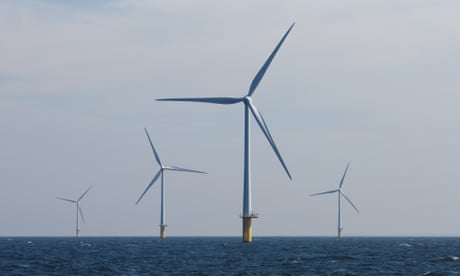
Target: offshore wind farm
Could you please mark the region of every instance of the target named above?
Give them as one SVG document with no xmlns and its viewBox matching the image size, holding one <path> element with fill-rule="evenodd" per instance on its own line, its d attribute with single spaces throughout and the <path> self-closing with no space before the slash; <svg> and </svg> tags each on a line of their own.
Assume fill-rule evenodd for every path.
<svg viewBox="0 0 460 276">
<path fill-rule="evenodd" d="M 273 1 L 154 1 L 132 0 L 74 1 L 37 0 L 30 1 L 0 0 L 0 24 L 3 36 L 0 51 L 0 271 L 2 275 L 69 275 L 234 274 L 249 275 L 455 275 L 460 273 L 459 167 L 460 153 L 458 53 L 460 1 L 299 1 L 286 3 Z M 185 164 L 178 168 L 168 164 Z"/>
</svg>

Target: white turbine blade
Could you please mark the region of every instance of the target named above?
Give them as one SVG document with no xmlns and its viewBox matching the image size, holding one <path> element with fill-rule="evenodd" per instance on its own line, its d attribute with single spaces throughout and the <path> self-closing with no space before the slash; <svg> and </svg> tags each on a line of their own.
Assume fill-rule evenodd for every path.
<svg viewBox="0 0 460 276">
<path fill-rule="evenodd" d="M 81 218 L 82 218 L 82 222 L 85 223 L 85 220 L 81 209 L 79 205 L 78 204 L 78 208 Z"/>
<path fill-rule="evenodd" d="M 156 175 L 154 177 L 150 183 L 146 188 L 142 194 L 137 201 L 136 204 L 137 205 L 146 193 L 156 181 L 159 177 L 163 171 L 162 170 L 161 168 Z"/>
<path fill-rule="evenodd" d="M 331 191 L 322 192 L 309 195 L 311 196 L 315 196 L 325 194 L 329 194 L 337 192 L 339 190 L 329 190 Z"/>
<path fill-rule="evenodd" d="M 247 95 L 251 97 L 263 77 L 271 63 L 277 52 L 283 43 L 289 33 L 293 27 L 295 23 L 293 23 L 289 28 L 275 48 L 258 72 L 251 83 L 248 94 Z"/>
<path fill-rule="evenodd" d="M 188 169 L 175 166 L 171 166 L 169 167 L 165 167 L 165 169 L 175 171 L 180 171 L 187 172 L 198 173 L 207 174 L 207 172 L 200 171 L 196 170 Z"/>
<path fill-rule="evenodd" d="M 58 199 L 70 202 L 74 203 L 78 202 L 77 201 L 64 198 L 59 197 L 55 198 Z"/>
<path fill-rule="evenodd" d="M 241 98 L 227 97 L 211 97 L 207 98 L 169 98 L 157 99 L 157 101 L 167 101 L 188 102 L 198 102 L 207 103 L 218 104 L 222 104 L 226 105 L 233 104 L 243 101 L 243 99 Z"/>
<path fill-rule="evenodd" d="M 290 173 L 277 147 L 268 129 L 264 120 L 261 115 L 258 111 L 257 108 L 253 105 L 251 101 L 246 102 L 248 103 L 249 108 L 260 128 L 264 134 L 276 155 L 288 176 L 292 181 L 292 178 Z"/>
<path fill-rule="evenodd" d="M 344 197 L 351 205 L 359 214 L 359 210 L 357 208 L 352 202 L 345 194 L 344 192 L 340 190 L 340 192 Z"/>
<path fill-rule="evenodd" d="M 274 143 L 273 137 L 272 137 L 267 124 L 266 123 L 264 119 L 264 117 L 263 117 L 261 112 L 257 110 L 259 114 L 263 124 L 269 136 L 273 143 Z M 254 107 L 255 109 L 255 106 Z"/>
<path fill-rule="evenodd" d="M 146 128 L 144 128 L 145 132 L 147 136 L 153 152 L 156 160 L 160 167 L 162 167 L 162 164 L 159 157 L 158 153 L 157 153 L 153 144 L 150 137 L 148 132 Z"/>
<path fill-rule="evenodd" d="M 348 162 L 348 163 L 345 170 L 340 182 L 339 187 L 339 189 L 342 188 L 345 177 L 350 164 L 350 162 Z"/>
<path fill-rule="evenodd" d="M 90 186 L 79 198 L 77 201 L 80 201 L 88 192 L 93 186 Z"/>
</svg>

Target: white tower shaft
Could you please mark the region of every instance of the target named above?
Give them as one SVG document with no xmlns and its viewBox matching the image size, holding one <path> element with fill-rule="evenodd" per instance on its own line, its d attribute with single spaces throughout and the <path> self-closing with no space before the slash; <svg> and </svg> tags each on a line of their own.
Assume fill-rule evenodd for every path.
<svg viewBox="0 0 460 276">
<path fill-rule="evenodd" d="M 165 223 L 165 194 L 164 173 L 162 170 L 161 177 L 161 210 L 160 221 L 161 225 L 164 225 Z"/>
<path fill-rule="evenodd" d="M 254 218 L 252 213 L 251 192 L 250 169 L 250 133 L 249 112 L 250 112 L 248 104 L 245 104 L 244 107 L 245 112 L 244 113 L 244 163 L 243 196 L 243 213 L 242 217 L 243 221 L 243 242 L 252 242 L 252 218 Z"/>
<path fill-rule="evenodd" d="M 166 238 L 166 226 L 165 199 L 165 184 L 164 177 L 165 179 L 163 167 L 162 169 L 161 178 L 161 209 L 160 228 L 160 238 L 162 238 L 162 239 Z"/>
<path fill-rule="evenodd" d="M 78 220 L 79 212 L 79 205 L 77 201 L 76 206 L 76 238 L 78 238 L 79 234 L 79 218 Z"/>
<path fill-rule="evenodd" d="M 252 211 L 251 194 L 250 166 L 250 135 L 249 131 L 250 126 L 249 119 L 249 110 L 248 105 L 245 104 L 244 107 L 245 111 L 244 120 L 244 169 L 243 192 L 243 217 L 249 217 Z"/>
<path fill-rule="evenodd" d="M 342 226 L 341 207 L 341 194 L 340 190 L 337 192 L 338 196 L 338 237 L 340 240 L 341 236 Z"/>
</svg>

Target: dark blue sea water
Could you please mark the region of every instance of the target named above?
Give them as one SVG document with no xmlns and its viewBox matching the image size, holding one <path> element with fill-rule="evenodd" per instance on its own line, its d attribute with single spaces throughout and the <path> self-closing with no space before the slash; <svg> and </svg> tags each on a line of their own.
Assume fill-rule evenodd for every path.
<svg viewBox="0 0 460 276">
<path fill-rule="evenodd" d="M 189 275 L 255 274 L 274 275 L 455 275 L 460 273 L 460 238 L 345 238 L 341 240 L 334 238 L 312 238 L 263 237 L 255 238 L 252 244 L 244 244 L 240 238 L 228 237 L 218 237 L 206 238 L 172 237 L 165 239 L 140 237 L 128 238 L 96 238 L 70 238 L 0 238 L 0 275 L 149 275 L 166 274 Z"/>
</svg>

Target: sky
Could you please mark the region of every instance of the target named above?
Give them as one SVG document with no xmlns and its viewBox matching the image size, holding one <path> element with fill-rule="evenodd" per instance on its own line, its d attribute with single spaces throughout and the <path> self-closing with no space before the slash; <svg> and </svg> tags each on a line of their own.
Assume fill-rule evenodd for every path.
<svg viewBox="0 0 460 276">
<path fill-rule="evenodd" d="M 459 236 L 460 157 L 459 94 L 460 2 L 451 0 L 366 1 L 362 0 L 288 1 L 183 1 L 105 0 L 101 1 L 7 0 L 0 3 L 0 236 L 70 236 L 74 234 L 75 207 L 55 197 L 78 198 L 89 186 L 94 186 L 80 203 L 87 223 L 81 225 L 81 236 L 158 236 L 160 215 L 160 187 L 157 183 L 136 207 L 135 203 L 158 169 L 143 129 L 147 128 L 164 164 L 206 171 L 208 175 L 181 173 L 166 173 L 166 211 L 169 236 L 241 236 L 243 152 L 243 106 L 159 102 L 154 99 L 168 97 L 240 97 L 247 93 L 251 80 L 289 26 L 296 23 L 253 96 L 254 103 L 264 115 L 273 137 L 293 177 L 290 181 L 254 120 L 251 126 L 251 159 L 253 210 L 261 216 L 253 224 L 254 236 L 335 236 L 337 226 L 337 200 L 335 195 L 312 197 L 308 195 L 336 188 L 347 163 L 351 162 L 343 189 L 359 209 L 359 214 L 343 201 L 343 236 Z"/>
</svg>

